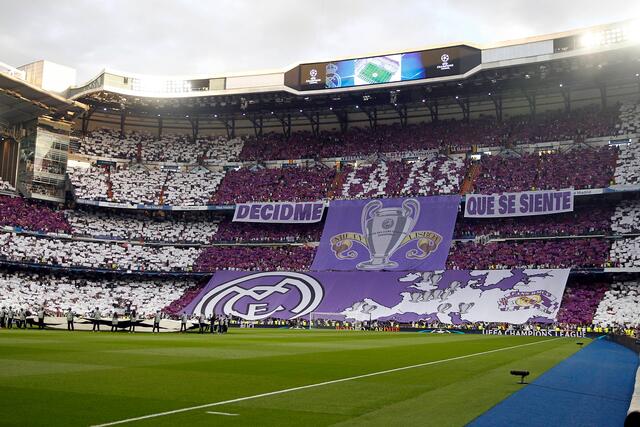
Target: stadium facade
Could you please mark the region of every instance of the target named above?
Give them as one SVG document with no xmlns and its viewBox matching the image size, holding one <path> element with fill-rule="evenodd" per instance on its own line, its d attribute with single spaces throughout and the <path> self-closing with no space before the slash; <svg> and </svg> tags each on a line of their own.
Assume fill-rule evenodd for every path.
<svg viewBox="0 0 640 427">
<path fill-rule="evenodd" d="M 219 270 L 282 271 L 392 269 L 400 264 L 394 254 L 416 259 L 438 251 L 423 245 L 443 245 L 442 262 L 410 265 L 402 271 L 466 270 L 467 280 L 430 277 L 440 294 L 423 287 L 426 279 L 389 276 L 393 282 L 406 282 L 423 294 L 406 293 L 404 303 L 426 303 L 419 314 L 401 319 L 399 301 L 374 305 L 365 293 L 345 307 L 330 303 L 325 310 L 358 312 L 357 320 L 385 307 L 384 321 L 430 321 L 462 324 L 472 301 L 432 305 L 455 294 L 460 282 L 482 295 L 485 285 L 506 292 L 498 297 L 506 311 L 522 297 L 542 312 L 516 322 L 540 320 L 552 321 L 609 331 L 613 326 L 631 334 L 640 321 L 631 302 L 638 292 L 637 275 L 640 268 L 637 129 L 640 124 L 640 48 L 636 22 L 628 21 L 484 47 L 466 43 L 296 64 L 283 70 L 222 76 L 150 76 L 106 70 L 83 85 L 64 87 L 75 73 L 47 61 L 1 72 L 3 134 L 1 167 L 6 217 L 1 237 L 5 303 L 31 306 L 46 303 L 51 310 L 63 310 L 91 287 L 101 289 L 109 298 L 88 297 L 74 309 L 85 314 L 97 304 L 103 312 L 120 311 L 135 306 L 149 313 L 162 309 L 173 315 L 192 307 L 211 290 L 202 284 Z M 338 199 L 367 200 L 360 228 L 345 230 L 323 250 L 329 215 L 317 223 L 276 225 L 234 222 L 231 217 L 240 203 L 319 202 L 332 212 Z M 473 219 L 464 217 L 466 195 L 571 189 L 571 209 L 515 222 L 510 218 Z M 489 272 L 500 269 L 527 282 L 540 274 L 539 269 L 562 269 L 570 276 L 568 289 L 539 289 L 537 294 L 509 294 Z M 434 232 L 418 218 L 431 196 L 456 198 L 449 231 Z M 377 209 L 404 227 L 402 233 L 385 241 L 383 251 L 373 231 Z M 366 249 L 352 267 L 316 267 L 321 251 L 348 258 L 351 244 Z M 57 283 L 57 292 L 44 298 L 39 282 Z M 20 282 L 28 289 L 26 298 L 14 292 Z M 307 273 L 298 283 L 312 283 L 318 279 Z M 275 313 L 255 304 L 246 310 Z M 452 286 L 437 288 L 440 279 Z M 616 305 L 613 315 L 606 307 Z"/>
</svg>

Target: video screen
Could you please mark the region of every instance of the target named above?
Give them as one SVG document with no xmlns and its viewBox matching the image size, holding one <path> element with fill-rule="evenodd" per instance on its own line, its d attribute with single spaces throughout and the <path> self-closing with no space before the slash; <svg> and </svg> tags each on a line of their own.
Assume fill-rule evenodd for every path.
<svg viewBox="0 0 640 427">
<path fill-rule="evenodd" d="M 471 67 L 480 64 L 480 55 L 477 49 L 463 46 L 389 55 L 300 65 L 300 82 L 299 87 L 304 90 L 342 88 L 348 87 L 389 83 L 461 74 Z M 468 61 L 468 66 L 461 66 L 464 61 Z"/>
</svg>

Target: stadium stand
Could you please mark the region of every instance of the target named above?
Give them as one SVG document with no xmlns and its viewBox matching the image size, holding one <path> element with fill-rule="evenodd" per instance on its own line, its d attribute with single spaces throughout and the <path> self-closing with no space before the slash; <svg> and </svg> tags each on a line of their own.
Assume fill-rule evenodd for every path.
<svg viewBox="0 0 640 427">
<path fill-rule="evenodd" d="M 615 183 L 619 185 L 636 185 L 640 184 L 640 143 L 636 142 L 627 145 L 621 146 L 617 166 L 615 173 Z"/>
<path fill-rule="evenodd" d="M 161 204 L 165 204 L 177 206 L 200 206 L 207 205 L 212 195 L 217 189 L 224 175 L 222 172 L 212 172 L 202 167 L 197 170 L 193 170 L 189 172 L 169 172 L 164 187 L 164 198 Z"/>
<path fill-rule="evenodd" d="M 616 206 L 615 211 L 611 219 L 611 227 L 612 231 L 622 234 L 625 233 L 640 233 L 640 201 L 636 200 L 623 200 Z"/>
<path fill-rule="evenodd" d="M 593 268 L 604 267 L 607 260 L 610 243 L 606 240 L 598 238 L 576 239 L 532 240 L 521 241 L 493 242 L 482 244 L 473 242 L 465 243 L 458 242 L 452 246 L 447 262 L 447 267 L 451 269 L 495 269 L 519 267 L 524 268 Z"/>
<path fill-rule="evenodd" d="M 129 271 L 156 271 L 160 272 L 179 271 L 190 271 L 198 254 L 198 249 L 192 247 L 188 248 L 181 248 L 170 246 L 157 247 L 140 245 L 90 242 L 44 238 L 6 233 L 0 233 L 0 259 L 16 263 L 37 264 L 69 268 L 73 267 Z"/>
<path fill-rule="evenodd" d="M 12 263 L 74 268 L 95 269 L 115 271 L 154 272 L 210 272 L 218 270 L 308 270 L 314 254 L 314 247 L 294 246 L 269 247 L 257 246 L 215 246 L 201 249 L 194 247 L 181 247 L 166 245 L 154 246 L 126 243 L 96 242 L 31 236 L 9 233 L 0 233 L 0 259 Z"/>
<path fill-rule="evenodd" d="M 130 307 L 138 308 L 140 316 L 151 315 L 157 310 L 161 310 L 183 297 L 186 292 L 196 287 L 196 282 L 186 279 L 177 279 L 88 278 L 81 276 L 42 274 L 4 271 L 0 273 L 0 306 L 28 310 L 34 313 L 39 307 L 44 305 L 50 313 L 60 315 L 70 308 L 79 315 L 86 315 L 96 308 L 105 315 L 116 310 L 123 310 Z"/>
<path fill-rule="evenodd" d="M 79 210 L 68 210 L 63 213 L 73 230 L 74 235 L 103 239 L 173 243 L 193 243 L 206 244 L 218 230 L 218 224 L 210 220 L 200 219 L 180 219 L 173 216 L 169 218 L 152 218 L 144 214 L 96 211 L 92 213 Z"/>
<path fill-rule="evenodd" d="M 626 100 L 621 103 L 619 110 L 618 121 L 616 125 L 617 135 L 625 135 L 638 133 L 640 130 L 640 103 L 636 101 Z"/>
<path fill-rule="evenodd" d="M 242 223 L 226 220 L 219 223 L 216 232 L 212 235 L 211 240 L 215 242 L 248 242 L 252 243 L 261 242 L 267 243 L 278 242 L 300 243 L 309 242 L 319 242 L 322 231 L 322 223 L 306 224 L 272 224 L 250 223 Z"/>
<path fill-rule="evenodd" d="M 201 271 L 232 270 L 267 271 L 280 271 L 284 270 L 299 271 L 309 270 L 314 254 L 314 248 L 304 246 L 270 247 L 224 246 L 215 246 L 204 249 L 196 261 L 196 270 Z"/>
<path fill-rule="evenodd" d="M 137 155 L 137 148 L 138 144 L 143 137 L 142 135 L 134 132 L 127 133 L 125 137 L 121 138 L 119 130 L 107 129 L 99 129 L 90 133 L 80 141 L 78 152 L 85 155 L 92 156 L 114 158 L 134 160 Z"/>
<path fill-rule="evenodd" d="M 78 152 L 84 155 L 117 159 L 138 160 L 145 162 L 162 162 L 195 163 L 199 160 L 209 160 L 221 162 L 235 161 L 243 147 L 243 140 L 239 138 L 228 139 L 221 137 L 200 137 L 193 143 L 187 135 L 180 135 L 168 134 L 158 138 L 149 134 L 134 131 L 128 132 L 122 137 L 119 130 L 107 129 L 98 129 L 91 132 L 81 141 Z"/>
<path fill-rule="evenodd" d="M 140 165 L 135 165 L 130 167 L 120 166 L 109 171 L 108 168 L 96 167 L 70 170 L 69 176 L 74 187 L 76 196 L 81 199 L 113 202 L 125 204 L 139 204 L 150 205 L 167 204 L 171 205 L 200 206 L 206 205 L 222 179 L 224 173 L 211 171 L 203 167 L 197 167 L 188 172 L 172 171 L 164 171 Z"/>
<path fill-rule="evenodd" d="M 140 166 L 135 166 L 131 167 L 120 167 L 110 172 L 109 179 L 111 186 L 112 195 L 110 198 L 107 193 L 103 195 L 108 201 L 130 204 L 143 204 L 152 205 L 159 204 L 160 193 L 164 184 L 167 180 L 167 172 L 162 171 L 155 169 L 150 169 Z"/>
<path fill-rule="evenodd" d="M 298 167 L 275 169 L 254 169 L 242 168 L 238 170 L 228 171 L 222 180 L 218 190 L 211 201 L 216 204 L 230 204 L 257 201 L 312 201 L 321 200 L 327 198 L 327 192 L 335 177 L 335 169 L 319 165 L 310 168 Z"/>
<path fill-rule="evenodd" d="M 414 196 L 421 196 L 437 194 L 454 194 L 458 192 L 464 176 L 465 163 L 460 157 L 452 158 L 445 156 L 435 156 L 410 162 L 396 161 L 382 161 L 369 164 L 360 164 L 355 167 L 348 166 L 341 172 L 345 174 L 345 180 L 340 194 L 344 198 L 364 198 Z"/>
<path fill-rule="evenodd" d="M 556 318 L 558 323 L 574 325 L 592 325 L 594 322 L 594 316 L 599 304 L 610 287 L 608 283 L 587 283 L 581 282 L 575 283 L 571 282 L 567 284 L 560 308 Z"/>
<path fill-rule="evenodd" d="M 409 125 L 403 128 L 398 125 L 379 126 L 374 130 L 358 128 L 351 129 L 343 134 L 335 132 L 325 132 L 314 138 L 309 132 L 293 134 L 292 138 L 288 140 L 277 134 L 268 134 L 259 139 L 253 138 L 246 141 L 239 158 L 244 161 L 308 158 L 327 158 L 351 156 L 366 156 L 378 153 L 385 153 L 420 150 L 448 148 L 453 151 L 467 151 L 472 145 L 487 146 L 508 146 L 543 142 L 572 140 L 577 136 L 584 138 L 612 135 L 616 133 L 616 122 L 618 114 L 618 106 L 614 106 L 604 111 L 591 107 L 573 110 L 570 114 L 556 111 L 540 114 L 533 120 L 528 116 L 515 116 L 501 123 L 491 118 L 480 118 L 467 123 L 463 121 L 451 120 Z"/>
<path fill-rule="evenodd" d="M 611 248 L 610 258 L 615 265 L 619 267 L 640 267 L 640 237 L 634 238 L 626 238 L 614 241 Z"/>
<path fill-rule="evenodd" d="M 612 183 L 616 164 L 616 153 L 614 149 L 604 147 L 596 149 L 586 149 L 550 154 L 525 154 L 513 157 L 483 156 L 481 162 L 481 173 L 475 183 L 474 192 L 485 194 L 535 190 L 573 188 L 579 189 L 592 188 L 603 188 L 608 186 Z"/>
<path fill-rule="evenodd" d="M 108 196 L 108 190 L 109 186 L 108 181 L 107 168 L 101 167 L 92 167 L 88 168 L 68 168 L 67 171 L 70 181 L 74 189 L 75 196 L 81 199 L 106 201 Z"/>
<path fill-rule="evenodd" d="M 637 309 L 640 304 L 640 284 L 636 281 L 629 281 L 621 282 L 619 281 L 612 284 L 610 289 L 606 291 L 603 298 L 600 302 L 594 316 L 594 323 L 601 325 L 613 326 L 636 327 L 640 326 L 640 310 Z"/>
<path fill-rule="evenodd" d="M 14 197 L 0 196 L 0 226 L 7 226 L 14 227 L 34 232 L 53 233 L 71 233 L 71 226 L 60 212 L 55 211 L 45 205 L 35 202 L 29 201 L 21 197 Z"/>
<path fill-rule="evenodd" d="M 482 236 L 492 238 L 537 237 L 570 236 L 598 235 L 609 234 L 611 222 L 613 207 L 583 206 L 576 208 L 574 212 L 551 215 L 509 218 L 478 219 L 461 217 L 457 220 L 454 235 L 457 238 L 473 238 Z M 614 229 L 614 231 L 622 232 L 624 231 Z"/>
<path fill-rule="evenodd" d="M 201 290 L 204 284 L 194 284 L 186 288 L 181 296 L 177 299 L 173 301 L 162 309 L 165 313 L 176 318 L 179 318 L 183 312 L 184 308 L 196 297 Z"/>
<path fill-rule="evenodd" d="M 451 158 L 443 156 L 438 156 L 432 159 L 417 160 L 410 165 L 410 170 L 408 178 L 405 182 L 401 191 L 402 195 L 413 195 L 422 196 L 438 194 L 455 194 L 459 192 L 467 165 L 460 157 Z"/>
</svg>

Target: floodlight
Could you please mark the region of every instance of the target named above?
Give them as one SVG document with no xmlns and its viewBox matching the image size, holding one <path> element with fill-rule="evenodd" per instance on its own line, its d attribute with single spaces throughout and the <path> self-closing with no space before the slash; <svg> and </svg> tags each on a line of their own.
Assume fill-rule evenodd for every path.
<svg viewBox="0 0 640 427">
<path fill-rule="evenodd" d="M 584 34 L 579 38 L 579 43 L 580 47 L 587 48 L 593 48 L 601 44 L 601 34 L 593 32 L 588 32 Z"/>
</svg>

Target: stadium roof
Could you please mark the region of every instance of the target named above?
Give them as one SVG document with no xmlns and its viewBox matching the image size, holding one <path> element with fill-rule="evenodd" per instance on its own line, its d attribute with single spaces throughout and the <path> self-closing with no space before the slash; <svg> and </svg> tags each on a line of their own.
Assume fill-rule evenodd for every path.
<svg viewBox="0 0 640 427">
<path fill-rule="evenodd" d="M 42 115 L 47 115 L 56 118 L 62 118 L 73 119 L 78 114 L 87 110 L 88 106 L 76 101 L 72 101 L 50 92 L 45 91 L 18 78 L 0 72 L 0 123 L 7 125 L 23 122 Z"/>
<path fill-rule="evenodd" d="M 640 29 L 633 20 L 479 47 L 469 43 L 435 47 L 390 54 L 384 57 L 365 56 L 314 63 L 300 63 L 289 69 L 222 76 L 149 76 L 105 70 L 87 84 L 69 89 L 68 96 L 91 105 L 91 110 L 102 114 L 133 115 L 152 118 L 223 120 L 245 119 L 255 123 L 275 118 L 284 125 L 290 116 L 302 117 L 317 123 L 316 115 L 339 115 L 346 111 L 359 111 L 370 115 L 382 111 L 398 110 L 398 115 L 407 114 L 400 109 L 428 107 L 430 111 L 446 104 L 459 105 L 464 112 L 470 102 L 499 102 L 503 99 L 562 95 L 568 97 L 571 91 L 613 88 L 638 83 L 640 74 Z M 424 72 L 421 77 L 364 84 L 355 82 L 356 71 L 351 70 L 352 84 L 347 86 L 325 87 L 325 75 L 312 76 L 325 70 L 328 78 L 330 68 L 341 61 L 357 65 L 357 61 L 390 60 L 418 53 Z M 443 58 L 450 59 L 451 69 Z"/>
</svg>

